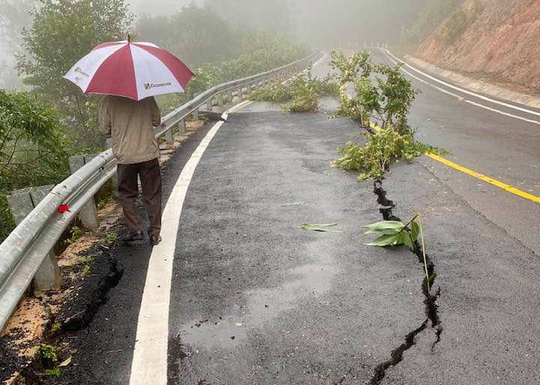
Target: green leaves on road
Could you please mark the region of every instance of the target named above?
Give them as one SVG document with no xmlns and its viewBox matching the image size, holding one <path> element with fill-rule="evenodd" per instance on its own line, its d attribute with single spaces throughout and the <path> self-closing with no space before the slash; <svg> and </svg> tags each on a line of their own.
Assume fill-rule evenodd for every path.
<svg viewBox="0 0 540 385">
<path fill-rule="evenodd" d="M 410 224 L 412 228 L 409 232 L 406 229 L 406 225 L 398 221 L 383 221 L 362 227 L 368 229 L 364 234 L 376 234 L 380 236 L 368 245 L 369 246 L 376 246 L 380 247 L 401 245 L 403 244 L 407 246 L 412 250 L 414 249 L 414 243 L 417 241 L 419 233 L 419 226 L 415 221 L 418 216 L 416 216 Z"/>
<path fill-rule="evenodd" d="M 416 252 L 416 247 L 419 237 L 421 241 L 421 248 L 426 279 L 427 289 L 429 292 L 429 285 L 434 277 L 430 277 L 428 271 L 427 260 L 425 252 L 425 247 L 422 227 L 420 214 L 416 214 L 412 220 L 406 224 L 399 221 L 383 221 L 368 225 L 362 227 L 368 230 L 364 234 L 374 234 L 379 236 L 372 242 L 367 244 L 367 246 L 383 247 L 392 246 L 406 245 L 411 251 Z"/>
</svg>

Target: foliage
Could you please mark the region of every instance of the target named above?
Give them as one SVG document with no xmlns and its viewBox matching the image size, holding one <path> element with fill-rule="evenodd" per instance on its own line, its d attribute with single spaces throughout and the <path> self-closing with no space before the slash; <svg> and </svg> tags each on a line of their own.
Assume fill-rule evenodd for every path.
<svg viewBox="0 0 540 385">
<path fill-rule="evenodd" d="M 118 235 L 114 232 L 110 231 L 112 232 L 107 232 L 106 237 L 106 243 L 110 244 L 114 243 L 118 239 Z"/>
<path fill-rule="evenodd" d="M 12 90 L 22 88 L 22 83 L 15 68 L 14 57 L 9 57 L 16 53 L 20 53 L 22 41 L 21 35 L 24 28 L 31 24 L 31 19 L 30 11 L 34 5 L 34 0 L 0 0 L 0 8 L 3 12 L 0 12 L 0 33 L 2 37 L 2 44 L 5 48 L 0 47 L 0 53 L 3 49 L 7 50 L 6 55 L 0 55 L 3 56 L 0 60 L 0 88 Z"/>
<path fill-rule="evenodd" d="M 373 134 L 364 134 L 368 140 L 366 145 L 360 147 L 357 143 L 350 142 L 344 147 L 338 150 L 343 156 L 332 163 L 333 166 L 342 168 L 346 170 L 354 170 L 360 172 L 359 179 L 379 179 L 383 177 L 391 162 L 394 160 L 404 159 L 410 162 L 415 158 L 428 152 L 441 153 L 441 150 L 434 147 L 423 144 L 414 140 L 412 134 L 401 134 L 393 129 L 387 128 L 379 131 Z"/>
<path fill-rule="evenodd" d="M 285 111 L 293 113 L 313 112 L 318 110 L 319 107 L 318 102 L 318 96 L 314 89 L 308 85 L 300 81 L 297 86 L 292 89 L 292 97 L 291 101 L 284 106 Z"/>
<path fill-rule="evenodd" d="M 318 96 L 328 95 L 335 96 L 338 89 L 337 84 L 332 76 L 328 76 L 321 80 L 313 77 L 310 70 L 305 74 L 297 76 L 289 82 L 283 83 L 277 80 L 256 90 L 249 96 L 250 100 L 259 101 L 268 101 L 276 103 L 286 103 L 283 106 L 286 111 L 295 113 L 298 112 L 312 112 L 318 110 Z"/>
<path fill-rule="evenodd" d="M 60 377 L 61 373 L 61 372 L 60 368 L 56 367 L 58 368 L 50 369 L 46 369 L 44 373 L 46 375 L 50 377 Z"/>
<path fill-rule="evenodd" d="M 420 214 L 416 214 L 411 221 L 405 224 L 399 221 L 383 221 L 361 227 L 368 229 L 364 234 L 374 234 L 378 236 L 375 240 L 366 245 L 380 247 L 406 245 L 411 251 L 415 252 L 418 245 L 418 239 L 421 239 L 421 250 L 422 252 L 427 291 L 429 292 L 429 286 L 432 278 L 429 276 L 425 246 L 421 218 Z"/>
<path fill-rule="evenodd" d="M 334 167 L 360 171 L 360 179 L 379 179 L 383 177 L 390 164 L 394 160 L 404 159 L 409 161 L 428 152 L 442 153 L 442 150 L 414 141 L 414 133 L 407 121 L 407 116 L 417 93 L 413 88 L 409 80 L 404 77 L 400 70 L 401 66 L 391 67 L 386 65 L 372 63 L 369 52 L 357 52 L 348 58 L 341 52 L 333 52 L 331 66 L 338 71 L 337 77 L 340 90 L 340 108 L 337 115 L 347 116 L 358 121 L 365 126 L 370 127 L 372 119 L 376 119 L 381 122 L 382 128 L 372 135 L 368 135 L 367 145 L 361 146 L 351 142 L 339 150 L 343 157 L 331 163 Z M 350 86 L 354 88 L 354 94 L 349 94 Z"/>
<path fill-rule="evenodd" d="M 59 348 L 55 346 L 45 344 L 41 344 L 38 349 L 38 353 L 41 359 L 46 361 L 50 363 L 55 363 L 59 360 L 58 359 Z"/>
<path fill-rule="evenodd" d="M 146 15 L 139 19 L 136 28 L 138 38 L 143 41 L 150 41 L 168 49 L 190 66 L 197 67 L 206 62 L 216 62 L 240 55 L 238 44 L 230 44 L 238 37 L 236 29 L 218 14 L 207 7 L 200 7 L 194 3 L 187 6 L 182 7 L 181 11 L 171 16 L 161 16 L 153 17 Z"/>
<path fill-rule="evenodd" d="M 83 231 L 80 227 L 76 226 L 73 226 L 70 231 L 71 236 L 70 237 L 70 238 L 65 241 L 68 244 L 73 244 L 77 242 L 82 236 L 83 235 Z"/>
<path fill-rule="evenodd" d="M 382 64 L 376 64 L 371 61 L 370 53 L 366 51 L 356 52 L 349 59 L 341 52 L 333 51 L 331 65 L 338 73 L 337 77 L 340 93 L 340 108 L 337 115 L 347 116 L 358 121 L 363 125 L 368 126 L 371 119 L 376 118 L 380 120 L 383 128 L 393 128 L 403 135 L 408 135 L 411 131 L 407 121 L 407 115 L 417 93 L 413 88 L 411 84 L 403 75 L 400 70 L 401 66 L 392 67 Z M 349 86 L 353 87 L 355 92 L 352 96 L 348 93 Z"/>
<path fill-rule="evenodd" d="M 12 190 L 32 186 L 52 184 L 61 180 L 69 173 L 67 161 L 67 142 L 62 131 L 57 112 L 38 102 L 36 98 L 24 92 L 9 93 L 0 89 L 0 240 L 4 239 L 14 227 L 6 197 Z"/>
<path fill-rule="evenodd" d="M 328 74 L 321 80 L 314 78 L 311 81 L 311 86 L 314 90 L 319 96 L 326 96 L 339 97 L 340 93 L 340 89 L 339 85 L 336 80 L 335 76 Z"/>
<path fill-rule="evenodd" d="M 410 223 L 411 227 L 411 230 L 406 230 L 406 225 L 399 221 L 387 221 L 379 222 L 361 227 L 368 229 L 365 233 L 366 235 L 370 234 L 374 234 L 378 236 L 375 240 L 367 245 L 370 246 L 376 246 L 380 247 L 402 245 L 407 245 L 412 251 L 414 248 L 414 244 L 417 240 L 419 235 L 420 229 L 415 217 Z"/>
<path fill-rule="evenodd" d="M 54 104 L 61 112 L 67 125 L 72 129 L 68 130 L 78 145 L 95 146 L 100 145 L 101 137 L 96 129 L 96 110 L 98 98 L 82 94 L 79 88 L 63 79 L 63 75 L 81 58 L 102 42 L 125 39 L 132 19 L 124 0 L 39 0 L 40 5 L 32 11 L 34 19 L 31 27 L 23 32 L 24 44 L 28 55 L 18 57 L 18 68 L 24 79 L 25 84 L 33 87 L 33 92 Z"/>
<path fill-rule="evenodd" d="M 291 87 L 281 83 L 280 81 L 274 81 L 253 91 L 249 96 L 249 99 L 253 101 L 267 101 L 275 103 L 284 103 L 292 98 Z"/>
<path fill-rule="evenodd" d="M 51 332 L 54 333 L 56 333 L 60 331 L 62 327 L 62 324 L 60 322 L 56 322 L 52 325 L 51 330 Z"/>
<path fill-rule="evenodd" d="M 214 63 L 205 63 L 194 70 L 196 76 L 190 83 L 185 93 L 161 96 L 157 98 L 158 103 L 163 112 L 169 112 L 191 99 L 195 96 L 218 84 L 264 72 L 290 63 L 308 55 L 308 50 L 305 46 L 294 44 L 284 37 L 270 35 L 251 31 L 247 36 L 241 37 L 240 50 L 246 52 L 233 59 Z"/>
</svg>

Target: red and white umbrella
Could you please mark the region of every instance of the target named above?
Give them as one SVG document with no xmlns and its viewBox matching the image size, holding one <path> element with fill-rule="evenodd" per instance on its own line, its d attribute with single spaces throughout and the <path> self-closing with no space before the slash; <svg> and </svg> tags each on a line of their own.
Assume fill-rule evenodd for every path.
<svg viewBox="0 0 540 385">
<path fill-rule="evenodd" d="M 171 53 L 153 44 L 142 42 L 119 41 L 106 43 L 97 46 L 87 55 L 78 62 L 73 67 L 64 77 L 78 86 L 86 93 L 103 94 L 121 96 L 136 100 L 140 100 L 152 96 L 164 94 L 184 92 L 190 80 L 194 75 L 190 69 Z"/>
</svg>

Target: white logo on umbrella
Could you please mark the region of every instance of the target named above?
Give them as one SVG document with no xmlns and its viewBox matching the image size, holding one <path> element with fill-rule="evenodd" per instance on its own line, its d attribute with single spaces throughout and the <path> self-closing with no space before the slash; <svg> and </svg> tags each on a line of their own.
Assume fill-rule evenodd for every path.
<svg viewBox="0 0 540 385">
<path fill-rule="evenodd" d="M 136 100 L 141 100 L 148 97 L 169 93 L 184 92 L 189 82 L 194 75 L 185 64 L 169 52 L 160 48 L 154 44 L 141 42 L 120 41 L 101 44 L 76 63 L 64 77 L 79 86 L 84 93 L 105 94 L 120 96 Z"/>
</svg>

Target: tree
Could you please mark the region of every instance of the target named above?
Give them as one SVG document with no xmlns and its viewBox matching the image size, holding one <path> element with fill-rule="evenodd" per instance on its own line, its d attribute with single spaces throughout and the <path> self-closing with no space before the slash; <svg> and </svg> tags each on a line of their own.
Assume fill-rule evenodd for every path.
<svg viewBox="0 0 540 385">
<path fill-rule="evenodd" d="M 13 225 L 5 197 L 9 193 L 14 189 L 30 186 L 38 186 L 58 182 L 68 174 L 66 143 L 57 112 L 37 101 L 36 97 L 24 92 L 9 93 L 0 89 L 0 241 L 11 231 Z"/>
<path fill-rule="evenodd" d="M 17 89 L 22 87 L 22 83 L 15 67 L 15 54 L 21 54 L 22 34 L 23 29 L 31 24 L 32 19 L 30 13 L 31 10 L 34 6 L 35 0 L 0 0 L 0 31 L 2 35 L 2 40 L 0 43 L 0 55 L 3 59 L 0 62 L 0 88 L 13 89 Z"/>
<path fill-rule="evenodd" d="M 97 146 L 100 139 L 97 133 L 95 111 L 97 98 L 81 94 L 80 89 L 63 79 L 63 75 L 81 58 L 102 42 L 125 39 L 132 19 L 124 0 L 39 0 L 40 6 L 32 12 L 34 18 L 32 26 L 23 33 L 24 45 L 28 56 L 19 56 L 18 61 L 19 72 L 24 76 L 24 83 L 33 87 L 33 92 L 51 102 L 61 111 L 65 123 L 70 127 L 76 143 L 80 146 Z"/>
<path fill-rule="evenodd" d="M 229 23 L 208 7 L 200 7 L 193 3 L 188 6 L 182 7 L 181 11 L 171 16 L 159 16 L 154 18 L 144 15 L 137 23 L 137 36 L 140 40 L 151 41 L 171 51 L 187 64 L 192 67 L 197 67 L 203 63 L 220 61 L 232 58 L 239 54 L 238 45 L 239 32 Z"/>
</svg>

